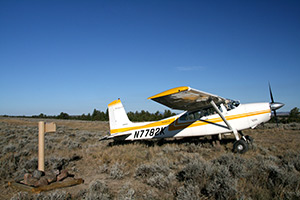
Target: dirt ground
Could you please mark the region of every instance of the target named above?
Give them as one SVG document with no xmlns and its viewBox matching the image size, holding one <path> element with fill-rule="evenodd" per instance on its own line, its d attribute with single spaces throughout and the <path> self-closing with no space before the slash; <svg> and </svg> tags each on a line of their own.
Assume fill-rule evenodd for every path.
<svg viewBox="0 0 300 200">
<path fill-rule="evenodd" d="M 31 172 L 37 168 L 38 123 L 41 119 L 18 118 L 8 118 L 0 117 L 0 146 L 1 150 L 0 157 L 0 199 L 137 199 L 238 199 L 242 198 L 263 199 L 296 199 L 300 197 L 300 124 L 288 124 L 277 127 L 273 124 L 266 124 L 253 130 L 247 130 L 243 133 L 254 138 L 254 142 L 249 151 L 242 155 L 232 153 L 233 137 L 224 138 L 218 146 L 210 137 L 157 141 L 129 142 L 118 143 L 110 141 L 98 141 L 103 136 L 109 134 L 109 127 L 107 122 L 96 122 L 65 120 L 56 120 L 48 119 L 44 121 L 57 123 L 57 132 L 45 134 L 45 150 L 46 170 L 52 170 L 58 166 L 67 169 L 78 178 L 84 179 L 84 183 L 79 185 L 38 194 L 30 194 L 19 191 L 8 186 L 8 182 L 24 175 L 25 172 Z"/>
</svg>

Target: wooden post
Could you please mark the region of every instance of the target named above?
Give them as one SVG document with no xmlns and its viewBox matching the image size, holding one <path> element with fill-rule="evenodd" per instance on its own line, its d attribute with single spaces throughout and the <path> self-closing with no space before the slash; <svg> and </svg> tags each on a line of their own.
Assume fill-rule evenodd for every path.
<svg viewBox="0 0 300 200">
<path fill-rule="evenodd" d="M 38 169 L 39 171 L 43 171 L 44 173 L 44 147 L 45 149 L 44 142 L 45 127 L 45 123 L 41 121 L 38 124 L 39 128 L 38 145 Z"/>
<path fill-rule="evenodd" d="M 47 132 L 55 132 L 56 130 L 56 124 L 54 123 L 46 123 L 42 121 L 41 120 L 38 124 L 39 129 L 38 144 L 38 170 L 44 172 L 44 168 L 45 156 L 44 152 L 45 150 L 45 144 L 44 139 L 46 131 Z"/>
</svg>

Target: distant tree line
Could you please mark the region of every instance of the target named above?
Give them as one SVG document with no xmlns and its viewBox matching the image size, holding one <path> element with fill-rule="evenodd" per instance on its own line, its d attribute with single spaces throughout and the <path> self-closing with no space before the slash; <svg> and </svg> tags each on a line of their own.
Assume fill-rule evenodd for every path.
<svg viewBox="0 0 300 200">
<path fill-rule="evenodd" d="M 160 113 L 158 110 L 156 113 L 150 113 L 147 111 L 142 110 L 141 112 L 131 112 L 127 113 L 130 120 L 135 122 L 140 121 L 155 121 L 159 120 L 176 115 L 177 114 L 173 113 L 169 110 L 165 110 L 164 113 Z"/>
<path fill-rule="evenodd" d="M 277 119 L 278 117 L 278 122 L 281 123 L 285 123 L 300 122 L 300 113 L 299 108 L 296 107 L 294 108 L 290 111 L 288 115 L 278 116 Z M 272 123 L 276 123 L 276 120 L 274 116 L 273 115 L 270 121 Z"/>
<path fill-rule="evenodd" d="M 46 115 L 42 113 L 39 115 L 30 116 L 33 118 L 42 118 L 63 119 L 77 120 L 98 121 L 107 121 L 109 120 L 108 111 L 104 112 L 94 109 L 92 114 L 88 113 L 86 116 L 86 114 L 78 115 L 70 115 L 66 113 L 62 112 L 58 115 L 57 116 L 53 115 Z M 142 110 L 141 112 L 135 111 L 137 112 L 131 112 L 127 113 L 130 120 L 135 122 L 148 121 L 154 121 L 162 119 L 176 115 L 176 114 L 171 112 L 170 110 L 166 110 L 162 113 L 161 114 L 158 110 L 156 113 L 150 113 L 147 111 Z"/>
<path fill-rule="evenodd" d="M 108 110 L 105 112 L 94 109 L 92 114 L 88 113 L 89 114 L 75 115 L 70 115 L 66 113 L 62 112 L 58 115 L 46 115 L 42 113 L 40 115 L 26 116 L 14 116 L 17 117 L 38 118 L 42 118 L 63 119 L 77 120 L 98 121 L 109 121 Z M 176 114 L 172 112 L 169 110 L 165 110 L 164 112 L 160 112 L 158 111 L 154 113 L 150 113 L 147 111 L 141 110 L 143 111 L 137 112 L 139 111 L 133 112 L 128 112 L 128 117 L 131 121 L 135 122 L 148 121 L 155 121 L 159 120 L 176 115 Z M 300 112 L 299 108 L 295 107 L 286 115 L 279 115 L 278 118 L 278 122 L 281 123 L 286 123 L 299 122 L 300 124 Z M 272 123 L 277 123 L 273 115 L 271 119 L 269 122 Z M 13 116 L 3 115 L 3 117 L 11 117 Z"/>
</svg>

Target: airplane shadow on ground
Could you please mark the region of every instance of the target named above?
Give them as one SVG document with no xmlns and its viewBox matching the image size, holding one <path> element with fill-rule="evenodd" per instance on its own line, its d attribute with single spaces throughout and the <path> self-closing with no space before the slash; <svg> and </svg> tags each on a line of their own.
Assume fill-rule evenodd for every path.
<svg viewBox="0 0 300 200">
<path fill-rule="evenodd" d="M 198 145 L 200 144 L 204 146 L 210 146 L 208 145 L 214 146 L 217 140 L 222 145 L 226 145 L 230 143 L 234 143 L 236 139 L 232 138 L 225 138 L 221 140 L 219 140 L 215 137 L 208 136 L 204 136 L 202 137 L 195 137 L 175 138 L 165 138 L 161 139 L 143 140 L 136 140 L 132 141 L 126 140 L 115 140 L 109 143 L 108 142 L 108 146 L 118 146 L 132 144 L 142 144 L 147 146 L 148 147 L 159 146 L 163 146 L 169 144 L 179 144 L 177 145 L 184 144 L 193 144 Z"/>
</svg>

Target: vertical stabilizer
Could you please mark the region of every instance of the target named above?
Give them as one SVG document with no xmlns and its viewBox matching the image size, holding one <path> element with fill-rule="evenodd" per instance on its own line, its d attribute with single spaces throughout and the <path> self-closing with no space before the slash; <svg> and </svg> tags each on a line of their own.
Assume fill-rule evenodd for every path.
<svg viewBox="0 0 300 200">
<path fill-rule="evenodd" d="M 132 123 L 129 119 L 123 106 L 120 99 L 119 99 L 112 102 L 108 105 L 109 119 L 110 129 L 111 133 L 119 132 L 116 130 L 119 129 L 127 127 L 131 125 Z"/>
</svg>

